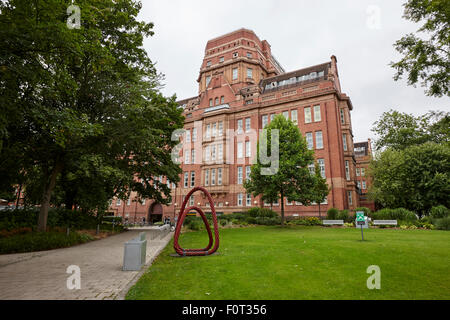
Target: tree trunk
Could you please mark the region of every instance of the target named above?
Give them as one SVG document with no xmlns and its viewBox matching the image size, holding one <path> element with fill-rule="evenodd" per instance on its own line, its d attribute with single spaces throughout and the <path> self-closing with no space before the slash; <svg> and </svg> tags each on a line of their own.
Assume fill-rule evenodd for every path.
<svg viewBox="0 0 450 320">
<path fill-rule="evenodd" d="M 282 191 L 281 194 L 281 225 L 284 226 L 285 219 L 284 218 L 284 196 Z"/>
<path fill-rule="evenodd" d="M 321 219 L 321 207 L 320 203 L 318 204 L 319 208 L 319 219 Z"/>
<path fill-rule="evenodd" d="M 50 176 L 50 180 L 46 181 L 42 199 L 40 209 L 38 223 L 38 232 L 46 232 L 48 213 L 50 202 L 51 196 L 54 188 L 56 184 L 56 180 L 58 175 L 62 170 L 63 166 L 62 162 L 60 160 L 56 160 L 55 164 L 53 168 Z M 45 179 L 47 180 L 47 174 Z"/>
</svg>

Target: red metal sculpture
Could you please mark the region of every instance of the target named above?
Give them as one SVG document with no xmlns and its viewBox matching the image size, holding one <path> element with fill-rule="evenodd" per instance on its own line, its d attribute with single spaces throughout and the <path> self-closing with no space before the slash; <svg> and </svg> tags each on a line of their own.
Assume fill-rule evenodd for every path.
<svg viewBox="0 0 450 320">
<path fill-rule="evenodd" d="M 210 255 L 216 252 L 219 246 L 219 235 L 217 217 L 213 201 L 210 194 L 205 188 L 201 187 L 196 187 L 190 191 L 183 202 L 179 215 L 175 231 L 174 240 L 174 248 L 178 255 L 183 256 L 203 256 Z M 209 238 L 209 242 L 208 246 L 202 249 L 184 249 L 180 247 L 179 242 L 179 238 L 181 230 L 184 220 L 186 216 L 191 210 L 194 210 L 200 214 L 205 225 L 208 233 Z M 211 210 L 214 227 L 215 239 L 213 238 L 210 226 L 204 213 L 201 208 L 194 206 L 185 209 L 187 202 L 193 193 L 197 191 L 202 191 L 208 199 Z"/>
</svg>

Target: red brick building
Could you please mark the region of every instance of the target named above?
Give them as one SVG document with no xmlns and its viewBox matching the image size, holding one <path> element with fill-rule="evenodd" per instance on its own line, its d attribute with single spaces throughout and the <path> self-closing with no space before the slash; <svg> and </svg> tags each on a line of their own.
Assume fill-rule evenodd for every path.
<svg viewBox="0 0 450 320">
<path fill-rule="evenodd" d="M 253 196 L 246 194 L 243 183 L 256 156 L 256 146 L 259 132 L 277 114 L 281 114 L 295 122 L 306 139 L 310 148 L 314 149 L 317 161 L 331 188 L 329 196 L 321 207 L 322 213 L 333 206 L 339 209 L 351 209 L 359 206 L 358 191 L 356 187 L 356 162 L 354 152 L 351 113 L 353 107 L 350 98 L 341 90 L 336 57 L 332 56 L 329 62 L 289 72 L 284 70 L 271 53 L 271 47 L 266 40 L 261 41 L 252 30 L 241 29 L 208 41 L 198 78 L 199 90 L 196 96 L 178 102 L 184 110 L 186 133 L 183 140 L 183 149 L 181 153 L 183 172 L 178 186 L 171 184 L 173 201 L 169 207 L 147 201 L 142 205 L 132 199 L 125 203 L 114 200 L 111 207 L 115 214 L 139 221 L 144 217 L 154 221 L 166 216 L 173 219 L 178 212 L 185 195 L 195 186 L 204 186 L 212 193 L 218 213 L 229 213 L 242 211 L 254 206 L 269 206 Z M 307 206 L 287 202 L 285 208 L 286 216 L 318 216 L 318 205 Z M 188 203 L 203 207 L 208 211 L 207 200 L 200 194 L 196 194 Z M 280 211 L 280 203 L 273 205 L 273 210 Z M 158 177 L 166 182 L 165 177 Z"/>
<path fill-rule="evenodd" d="M 369 138 L 368 141 L 362 142 L 354 143 L 354 150 L 356 161 L 356 179 L 357 187 L 359 191 L 359 196 L 360 206 L 369 208 L 373 211 L 375 211 L 375 203 L 369 199 L 367 194 L 368 190 L 372 183 L 372 179 L 368 174 L 368 170 L 372 156 L 371 140 Z"/>
</svg>

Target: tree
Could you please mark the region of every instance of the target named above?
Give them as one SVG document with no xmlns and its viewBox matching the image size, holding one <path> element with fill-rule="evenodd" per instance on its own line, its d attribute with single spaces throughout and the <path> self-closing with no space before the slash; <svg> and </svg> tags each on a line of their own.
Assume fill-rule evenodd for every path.
<svg viewBox="0 0 450 320">
<path fill-rule="evenodd" d="M 438 111 L 431 111 L 421 116 L 416 117 L 410 114 L 403 113 L 393 110 L 384 112 L 380 119 L 374 123 L 374 127 L 372 129 L 379 137 L 375 144 L 375 149 L 380 150 L 388 148 L 392 148 L 396 150 L 401 150 L 414 145 L 419 145 L 427 142 L 444 143 L 448 144 L 450 141 L 450 114 Z"/>
<path fill-rule="evenodd" d="M 444 205 L 448 207 L 450 203 L 448 195 L 450 191 L 450 148 L 445 144 L 437 144 L 432 142 L 428 142 L 424 144 L 412 146 L 402 150 L 388 149 L 376 156 L 370 167 L 370 172 L 374 179 L 373 184 L 369 191 L 372 198 L 380 202 L 383 206 L 393 208 L 398 208 L 402 207 L 416 212 L 421 216 L 428 213 L 433 206 Z"/>
<path fill-rule="evenodd" d="M 284 226 L 284 199 L 286 198 L 290 201 L 296 201 L 308 206 L 313 201 L 314 195 L 315 177 L 309 171 L 308 166 L 314 162 L 314 154 L 312 150 L 308 150 L 306 140 L 301 134 L 297 126 L 291 121 L 286 119 L 281 115 L 277 115 L 271 122 L 262 133 L 259 141 L 257 147 L 258 154 L 257 163 L 251 166 L 250 180 L 245 182 L 244 185 L 248 193 L 252 193 L 255 196 L 261 195 L 263 199 L 281 199 L 281 222 Z M 278 169 L 271 169 L 271 174 L 266 175 L 263 169 L 267 169 L 267 166 L 262 164 L 260 149 L 266 145 L 265 140 L 270 148 L 270 154 L 276 152 L 272 148 L 272 131 L 276 132 L 276 129 L 279 133 L 279 141 L 274 142 L 279 150 L 279 157 L 273 161 Z"/>
<path fill-rule="evenodd" d="M 330 189 L 327 183 L 326 178 L 322 177 L 322 175 L 319 167 L 317 163 L 316 162 L 315 169 L 315 182 L 313 190 L 313 201 L 318 204 L 319 210 L 319 217 L 321 217 L 321 203 L 325 200 L 328 195 L 330 191 Z"/>
<path fill-rule="evenodd" d="M 450 42 L 450 8 L 448 0 L 408 0 L 405 4 L 404 18 L 417 23 L 424 20 L 424 24 L 418 29 L 417 33 L 424 33 L 426 38 L 422 38 L 412 33 L 405 36 L 396 42 L 394 46 L 398 52 L 402 54 L 403 58 L 397 62 L 391 62 L 391 66 L 397 71 L 394 77 L 395 81 L 399 79 L 407 72 L 408 85 L 416 85 L 420 80 L 422 86 L 427 87 L 426 92 L 427 95 L 440 97 L 444 95 L 449 96 L 450 72 L 450 50 L 449 46 Z"/>
<path fill-rule="evenodd" d="M 165 175 L 173 182 L 178 182 L 181 169 L 171 161 L 171 151 L 177 142 L 171 140 L 172 131 L 183 126 L 183 118 L 174 98 L 165 98 L 158 92 L 160 77 L 143 47 L 143 38 L 153 35 L 153 24 L 136 20 L 142 3 L 131 0 L 81 0 L 76 2 L 81 11 L 81 25 L 79 29 L 70 29 L 67 25 L 67 2 L 55 0 L 20 1 L 0 2 L 0 93 L 2 145 L 0 159 L 2 166 L 0 173 L 9 172 L 7 185 L 16 184 L 23 175 L 27 192 L 30 196 L 37 190 L 40 207 L 38 230 L 45 231 L 49 204 L 59 202 L 54 196 L 70 199 L 90 210 L 105 208 L 107 200 L 115 196 L 123 197 L 132 190 L 143 196 L 165 203 L 170 202 L 170 191 L 166 186 L 152 180 L 154 176 Z"/>
</svg>

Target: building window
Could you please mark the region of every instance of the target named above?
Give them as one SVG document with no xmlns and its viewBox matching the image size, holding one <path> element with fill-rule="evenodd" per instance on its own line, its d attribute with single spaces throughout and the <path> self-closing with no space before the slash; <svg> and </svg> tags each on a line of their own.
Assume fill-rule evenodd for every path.
<svg viewBox="0 0 450 320">
<path fill-rule="evenodd" d="M 350 179 L 350 169 L 349 162 L 347 159 L 345 162 L 345 168 L 346 180 L 349 181 Z"/>
<path fill-rule="evenodd" d="M 323 138 L 322 131 L 316 131 L 316 149 L 323 149 Z"/>
<path fill-rule="evenodd" d="M 358 189 L 361 189 L 361 183 L 362 182 L 358 181 L 357 182 Z"/>
<path fill-rule="evenodd" d="M 353 203 L 352 196 L 352 192 L 350 191 L 346 192 L 348 193 L 348 201 L 349 205 L 352 205 Z"/>
<path fill-rule="evenodd" d="M 185 172 L 184 175 L 184 188 L 188 188 L 188 172 Z"/>
<path fill-rule="evenodd" d="M 215 105 L 219 105 L 219 99 L 217 96 L 215 99 Z"/>
<path fill-rule="evenodd" d="M 247 58 L 252 58 L 252 53 L 251 52 L 247 52 Z"/>
<path fill-rule="evenodd" d="M 238 56 L 238 52 L 234 52 L 233 54 L 233 58 L 237 58 Z"/>
<path fill-rule="evenodd" d="M 356 176 L 360 176 L 360 169 L 358 168 L 356 168 Z"/>
<path fill-rule="evenodd" d="M 206 169 L 205 172 L 205 186 L 209 186 L 209 169 Z"/>
<path fill-rule="evenodd" d="M 210 67 L 212 63 L 211 61 L 207 61 L 207 67 Z"/>
<path fill-rule="evenodd" d="M 314 105 L 314 121 L 316 122 L 320 122 L 321 120 L 321 110 L 320 105 L 316 105 L 315 107 Z"/>
<path fill-rule="evenodd" d="M 218 136 L 222 136 L 223 132 L 223 122 L 219 122 L 218 125 Z"/>
<path fill-rule="evenodd" d="M 191 187 L 194 187 L 195 185 L 195 171 L 192 171 L 191 174 Z"/>
<path fill-rule="evenodd" d="M 217 125 L 215 122 L 212 126 L 212 136 L 215 137 L 216 137 L 217 129 Z"/>
<path fill-rule="evenodd" d="M 251 80 L 252 76 L 252 71 L 254 71 L 250 68 L 247 68 L 247 78 L 250 78 Z"/>
<path fill-rule="evenodd" d="M 208 140 L 211 136 L 211 126 L 209 123 L 206 127 L 206 137 Z"/>
<path fill-rule="evenodd" d="M 219 62 L 222 63 L 224 62 L 224 56 L 223 56 L 219 58 Z"/>
<path fill-rule="evenodd" d="M 215 186 L 216 182 L 216 169 L 211 169 L 211 186 Z"/>
<path fill-rule="evenodd" d="M 245 121 L 245 132 L 247 132 L 248 133 L 251 129 L 251 118 L 246 118 Z"/>
<path fill-rule="evenodd" d="M 324 159 L 318 159 L 318 163 L 320 171 L 322 178 L 326 178 L 325 169 L 325 163 Z"/>
<path fill-rule="evenodd" d="M 245 144 L 246 153 L 246 157 L 251 157 L 251 145 L 250 141 L 246 141 Z"/>
<path fill-rule="evenodd" d="M 237 158 L 243 158 L 243 144 L 242 142 L 238 142 L 237 145 Z"/>
<path fill-rule="evenodd" d="M 210 146 L 206 146 L 205 149 L 205 161 L 208 162 L 210 161 Z"/>
<path fill-rule="evenodd" d="M 251 194 L 246 194 L 246 206 L 250 206 L 252 205 L 251 200 L 252 200 L 251 198 Z"/>
<path fill-rule="evenodd" d="M 192 164 L 195 164 L 195 149 L 192 149 L 191 154 L 191 160 Z"/>
<path fill-rule="evenodd" d="M 207 76 L 206 79 L 206 87 L 208 87 L 210 83 L 211 79 L 211 76 Z"/>
<path fill-rule="evenodd" d="M 190 150 L 186 149 L 185 152 L 185 164 L 190 164 L 189 158 L 190 152 Z"/>
<path fill-rule="evenodd" d="M 194 206 L 195 202 L 194 203 L 195 198 L 194 200 L 194 195 L 191 195 L 191 196 L 189 200 L 189 204 L 190 206 Z"/>
<path fill-rule="evenodd" d="M 218 185 L 222 185 L 222 168 L 218 168 L 218 172 L 217 183 Z"/>
<path fill-rule="evenodd" d="M 246 180 L 249 181 L 250 179 L 251 170 L 251 166 L 246 166 Z"/>
<path fill-rule="evenodd" d="M 218 146 L 218 155 L 217 159 L 218 161 L 222 161 L 223 159 L 223 145 L 221 144 L 219 145 Z"/>
<path fill-rule="evenodd" d="M 197 141 L 197 128 L 193 128 L 192 135 L 192 141 L 195 142 Z"/>
<path fill-rule="evenodd" d="M 238 198 L 237 205 L 239 206 L 243 206 L 243 194 L 241 193 L 238 194 Z"/>
<path fill-rule="evenodd" d="M 233 68 L 232 73 L 232 78 L 233 80 L 237 80 L 238 78 L 238 68 Z"/>
<path fill-rule="evenodd" d="M 144 207 L 146 203 L 146 199 L 143 199 L 141 202 L 141 203 Z"/>
<path fill-rule="evenodd" d="M 211 161 L 216 161 L 216 145 L 212 145 L 211 148 Z"/>
<path fill-rule="evenodd" d="M 237 184 L 241 184 L 239 185 L 243 184 L 243 168 L 241 167 L 237 167 L 238 171 L 237 180 Z"/>
<path fill-rule="evenodd" d="M 270 117 L 270 121 L 273 121 L 275 116 L 275 114 L 271 114 Z"/>
<path fill-rule="evenodd" d="M 288 206 L 292 206 L 293 204 L 293 202 L 289 201 L 286 197 L 286 205 Z"/>
<path fill-rule="evenodd" d="M 311 175 L 314 175 L 315 173 L 315 166 L 313 162 L 312 164 L 310 164 L 308 165 L 308 169 Z"/>
<path fill-rule="evenodd" d="M 237 121 L 237 133 L 240 134 L 243 132 L 243 121 L 244 120 L 240 119 L 238 120 Z"/>
<path fill-rule="evenodd" d="M 362 182 L 362 188 L 365 189 L 366 189 L 366 182 L 364 179 Z"/>
<path fill-rule="evenodd" d="M 345 118 L 344 109 L 340 109 L 340 114 L 341 124 L 345 124 Z"/>
<path fill-rule="evenodd" d="M 265 127 L 268 123 L 268 117 L 267 115 L 263 115 L 262 118 L 262 127 L 265 128 Z"/>
<path fill-rule="evenodd" d="M 344 151 L 347 151 L 348 150 L 347 141 L 347 136 L 345 133 L 342 135 L 343 139 L 343 147 Z"/>
<path fill-rule="evenodd" d="M 224 104 L 224 96 L 221 96 L 221 104 Z"/>
<path fill-rule="evenodd" d="M 287 111 L 285 111 L 282 113 L 286 120 L 289 120 L 289 112 Z"/>
<path fill-rule="evenodd" d="M 185 135 L 186 139 L 185 137 L 186 143 L 190 143 L 191 141 L 191 133 L 189 129 L 187 131 L 186 129 Z"/>
<path fill-rule="evenodd" d="M 309 107 L 305 107 L 304 109 L 305 119 L 305 123 L 310 123 L 312 122 L 311 115 L 311 108 Z"/>
<path fill-rule="evenodd" d="M 212 107 L 213 105 L 213 99 L 209 99 L 209 106 Z"/>
<path fill-rule="evenodd" d="M 298 124 L 298 117 L 297 110 L 291 110 L 291 120 L 296 124 Z"/>
<path fill-rule="evenodd" d="M 361 176 L 365 176 L 365 168 L 361 168 Z"/>
<path fill-rule="evenodd" d="M 308 149 L 311 150 L 313 149 L 313 136 L 312 132 L 307 132 L 306 135 L 306 140 Z"/>
<path fill-rule="evenodd" d="M 116 206 L 120 206 L 121 205 L 121 201 L 122 200 L 118 199 L 116 201 Z"/>
</svg>

